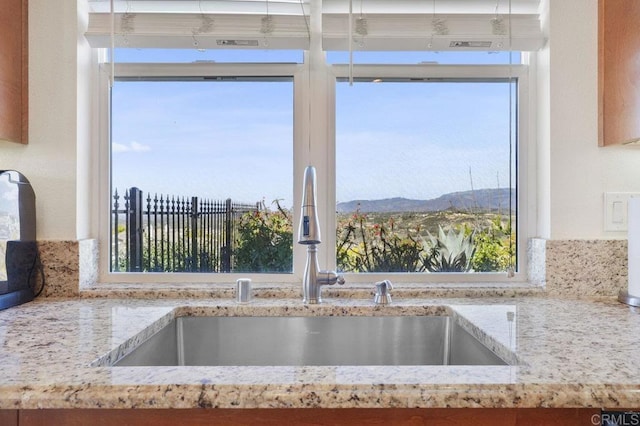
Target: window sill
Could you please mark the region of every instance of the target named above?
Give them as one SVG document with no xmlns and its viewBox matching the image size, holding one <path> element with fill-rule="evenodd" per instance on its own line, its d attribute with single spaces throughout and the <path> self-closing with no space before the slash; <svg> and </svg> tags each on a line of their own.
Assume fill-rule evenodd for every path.
<svg viewBox="0 0 640 426">
<path fill-rule="evenodd" d="M 82 288 L 79 295 L 84 298 L 137 298 L 141 299 L 150 298 L 159 299 L 202 298 L 235 298 L 235 283 L 185 283 L 181 284 L 173 283 L 102 283 Z M 419 298 L 462 297 L 499 297 L 538 296 L 544 294 L 544 287 L 528 283 L 490 283 L 486 282 L 478 283 L 469 282 L 467 283 L 400 283 L 394 284 L 393 295 L 398 297 Z M 253 298 L 301 298 L 301 284 L 283 283 L 252 283 Z M 347 298 L 360 299 L 372 297 L 374 293 L 374 283 L 359 283 L 357 284 L 348 284 L 342 287 L 332 286 L 323 287 L 321 295 L 325 298 Z"/>
</svg>

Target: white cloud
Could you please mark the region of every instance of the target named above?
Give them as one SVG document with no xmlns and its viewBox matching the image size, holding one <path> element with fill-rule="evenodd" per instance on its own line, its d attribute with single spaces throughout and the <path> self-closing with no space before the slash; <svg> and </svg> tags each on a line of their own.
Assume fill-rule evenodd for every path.
<svg viewBox="0 0 640 426">
<path fill-rule="evenodd" d="M 112 143 L 112 153 L 135 152 L 147 152 L 151 150 L 150 146 L 139 143 L 135 141 L 133 141 L 129 144 Z"/>
</svg>

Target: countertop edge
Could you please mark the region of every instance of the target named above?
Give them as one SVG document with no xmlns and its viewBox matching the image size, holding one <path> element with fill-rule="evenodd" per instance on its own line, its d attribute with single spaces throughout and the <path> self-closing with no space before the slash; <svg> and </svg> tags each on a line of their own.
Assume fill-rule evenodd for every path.
<svg viewBox="0 0 640 426">
<path fill-rule="evenodd" d="M 0 409 L 190 409 L 194 408 L 217 409 L 331 408 L 605 408 L 610 409 L 640 407 L 640 397 L 622 397 L 613 385 L 599 385 L 586 387 L 578 385 L 475 385 L 470 389 L 468 385 L 361 385 L 337 385 L 327 390 L 318 389 L 309 383 L 297 386 L 283 385 L 235 385 L 191 384 L 96 386 L 88 384 L 76 386 L 43 386 L 7 388 L 3 386 L 0 398 Z"/>
</svg>

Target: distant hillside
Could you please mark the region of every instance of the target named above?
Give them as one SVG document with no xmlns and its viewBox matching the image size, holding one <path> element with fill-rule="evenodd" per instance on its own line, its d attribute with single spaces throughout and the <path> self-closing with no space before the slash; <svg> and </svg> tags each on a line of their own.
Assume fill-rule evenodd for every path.
<svg viewBox="0 0 640 426">
<path fill-rule="evenodd" d="M 337 208 L 337 213 L 345 213 L 354 212 L 359 209 L 362 213 L 377 212 L 387 213 L 392 212 L 430 212 L 448 210 L 461 210 L 466 211 L 470 210 L 493 211 L 509 209 L 509 188 L 494 188 L 492 189 L 483 189 L 450 193 L 442 195 L 438 198 L 427 200 L 415 200 L 403 198 L 395 198 L 375 200 L 356 200 L 338 203 Z M 512 207 L 515 208 L 515 191 L 512 190 Z"/>
</svg>

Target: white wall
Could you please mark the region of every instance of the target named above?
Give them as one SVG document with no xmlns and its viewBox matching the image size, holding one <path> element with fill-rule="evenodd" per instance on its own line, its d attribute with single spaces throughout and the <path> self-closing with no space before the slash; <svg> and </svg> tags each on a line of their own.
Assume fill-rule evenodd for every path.
<svg viewBox="0 0 640 426">
<path fill-rule="evenodd" d="M 538 236 L 555 239 L 585 239 L 626 238 L 626 233 L 607 233 L 603 231 L 603 191 L 640 191 L 640 147 L 597 147 L 597 0 L 547 0 L 549 11 L 548 29 L 550 38 L 548 49 L 540 53 L 537 63 L 542 70 L 551 68 L 550 74 L 538 78 L 538 168 L 542 173 L 538 180 Z M 29 145 L 25 146 L 0 141 L 0 169 L 15 169 L 24 173 L 33 183 L 37 195 L 38 239 L 73 239 L 90 237 L 96 222 L 88 213 L 91 194 L 90 134 L 94 121 L 89 111 L 91 86 L 85 42 L 79 36 L 85 21 L 78 18 L 78 0 L 30 0 L 30 104 Z"/>
<path fill-rule="evenodd" d="M 0 169 L 14 169 L 20 171 L 32 182 L 36 195 L 37 223 L 37 235 L 39 239 L 76 239 L 76 149 L 77 143 L 76 70 L 77 8 L 75 0 L 29 0 L 29 144 L 25 146 L 0 140 Z"/>
<path fill-rule="evenodd" d="M 603 195 L 604 191 L 640 192 L 640 150 L 636 147 L 614 147 L 598 148 L 597 134 L 597 0 L 548 0 L 550 51 L 541 53 L 542 58 L 546 53 L 551 71 L 547 83 L 542 83 L 540 100 L 547 97 L 549 102 L 548 129 L 542 128 L 539 137 L 541 158 L 537 159 L 543 171 L 548 161 L 549 179 L 547 186 L 539 183 L 541 206 L 539 212 L 539 236 L 555 239 L 595 239 L 626 238 L 626 233 L 603 232 Z M 550 208 L 545 208 L 546 197 Z"/>
<path fill-rule="evenodd" d="M 89 8 L 87 0 L 76 0 L 77 4 L 77 29 L 76 33 L 77 59 L 77 77 L 76 81 L 77 93 L 76 125 L 77 133 L 77 178 L 76 235 L 78 239 L 97 237 L 98 219 L 92 212 L 98 212 L 98 201 L 95 196 L 97 185 L 98 160 L 95 154 L 95 144 L 91 141 L 97 139 L 98 129 L 94 127 L 98 120 L 98 111 L 93 107 L 97 88 L 97 56 L 97 52 L 90 47 L 84 35 L 87 29 Z"/>
</svg>

